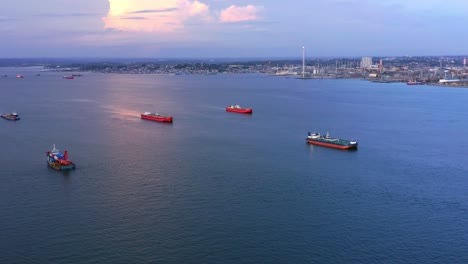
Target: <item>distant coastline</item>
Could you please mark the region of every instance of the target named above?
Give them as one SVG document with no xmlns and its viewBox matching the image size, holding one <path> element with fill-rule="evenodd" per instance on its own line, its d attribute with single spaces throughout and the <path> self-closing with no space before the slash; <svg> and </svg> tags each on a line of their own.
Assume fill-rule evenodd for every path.
<svg viewBox="0 0 468 264">
<path fill-rule="evenodd" d="M 371 63 L 364 68 L 361 61 L 366 58 L 312 58 L 306 59 L 305 70 L 302 66 L 302 61 L 297 59 L 264 60 L 214 60 L 210 59 L 190 60 L 175 59 L 171 60 L 152 59 L 116 59 L 112 60 L 96 59 L 0 59 L 0 66 L 20 67 L 42 66 L 44 71 L 67 72 L 87 72 L 121 74 L 160 74 L 177 75 L 200 74 L 208 75 L 225 74 L 263 74 L 288 78 L 311 79 L 363 79 L 374 82 L 383 83 L 390 83 L 401 82 L 413 85 L 433 85 L 447 87 L 468 87 L 468 72 L 466 68 L 466 61 L 464 56 L 435 57 L 431 56 L 428 57 L 392 57 L 372 58 L 376 61 L 380 61 L 380 65 Z"/>
</svg>

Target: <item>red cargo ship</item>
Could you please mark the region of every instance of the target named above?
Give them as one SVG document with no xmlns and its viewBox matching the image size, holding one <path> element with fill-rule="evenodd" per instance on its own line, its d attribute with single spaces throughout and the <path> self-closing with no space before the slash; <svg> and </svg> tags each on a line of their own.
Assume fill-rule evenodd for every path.
<svg viewBox="0 0 468 264">
<path fill-rule="evenodd" d="M 173 117 L 171 116 L 163 116 L 159 114 L 156 113 L 146 112 L 142 114 L 141 115 L 141 119 L 143 119 L 160 122 L 165 122 L 172 123 L 173 121 Z"/>
<path fill-rule="evenodd" d="M 238 105 L 231 105 L 226 108 L 226 111 L 231 112 L 242 113 L 246 114 L 250 114 L 254 111 L 253 110 L 252 108 L 243 108 Z"/>
</svg>

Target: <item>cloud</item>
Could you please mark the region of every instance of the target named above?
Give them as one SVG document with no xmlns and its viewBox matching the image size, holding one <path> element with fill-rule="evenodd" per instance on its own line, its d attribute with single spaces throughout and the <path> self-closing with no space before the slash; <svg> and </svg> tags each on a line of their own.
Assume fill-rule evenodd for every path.
<svg viewBox="0 0 468 264">
<path fill-rule="evenodd" d="M 86 17 L 98 17 L 102 16 L 102 14 L 96 13 L 70 13 L 64 12 L 66 13 L 41 13 L 35 16 L 37 16 L 43 18 L 61 18 Z"/>
<path fill-rule="evenodd" d="M 166 0 L 162 1 L 142 0 L 109 0 L 109 11 L 107 16 L 103 20 L 105 24 L 105 28 L 113 28 L 130 32 L 151 32 L 168 33 L 177 31 L 184 28 L 187 21 L 191 21 L 196 20 L 205 21 L 209 19 L 209 6 L 206 4 L 197 0 Z M 138 20 L 133 15 L 138 14 Z"/>
<path fill-rule="evenodd" d="M 158 13 L 171 12 L 176 11 L 179 9 L 177 8 L 167 8 L 163 9 L 147 10 L 142 10 L 130 12 L 127 14 L 134 14 L 151 13 Z"/>
<path fill-rule="evenodd" d="M 221 11 L 220 16 L 220 21 L 224 23 L 230 23 L 248 21 L 252 21 L 260 19 L 259 14 L 263 8 L 264 7 L 249 5 L 245 6 L 241 6 L 231 5 L 231 6 Z"/>
<path fill-rule="evenodd" d="M 209 12 L 209 7 L 205 4 L 201 2 L 197 1 L 193 1 L 193 2 L 185 0 L 186 1 L 179 1 L 186 11 L 188 11 L 188 13 L 190 16 L 194 16 L 201 15 L 205 14 Z"/>
<path fill-rule="evenodd" d="M 124 17 L 120 19 L 133 20 L 144 20 L 148 18 L 142 17 Z"/>
</svg>

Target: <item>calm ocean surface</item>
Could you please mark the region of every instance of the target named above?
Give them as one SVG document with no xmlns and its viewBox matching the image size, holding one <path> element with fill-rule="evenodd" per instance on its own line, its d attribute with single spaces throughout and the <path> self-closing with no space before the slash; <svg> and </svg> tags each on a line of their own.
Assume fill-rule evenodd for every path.
<svg viewBox="0 0 468 264">
<path fill-rule="evenodd" d="M 299 80 L 257 75 L 193 75 L 179 76 L 86 74 L 73 80 L 61 79 L 62 73 L 43 73 L 36 78 L 37 68 L 0 68 L 0 75 L 9 74 L 6 78 L 0 77 L 0 113 L 17 111 L 22 119 L 17 122 L 0 121 L 0 263 L 468 263 L 468 90 L 398 84 L 380 84 L 357 80 Z M 345 151 L 306 145 L 305 138 L 308 131 L 330 132 L 331 136 L 359 140 L 359 151 Z M 53 144 L 62 150 L 67 149 L 78 169 L 67 174 L 47 168 L 45 154 Z M 173 125 L 141 120 L 138 115 L 146 110 L 174 115 Z M 252 105 L 254 112 L 252 116 L 224 112 L 228 104 Z M 24 74 L 24 79 L 13 78 L 17 74 Z"/>
</svg>

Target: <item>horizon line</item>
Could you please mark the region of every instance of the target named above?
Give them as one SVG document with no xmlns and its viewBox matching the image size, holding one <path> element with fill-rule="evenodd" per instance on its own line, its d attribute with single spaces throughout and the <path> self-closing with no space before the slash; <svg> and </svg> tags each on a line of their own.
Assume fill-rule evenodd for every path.
<svg viewBox="0 0 468 264">
<path fill-rule="evenodd" d="M 189 57 L 161 57 L 145 56 L 131 57 L 105 56 L 101 57 L 97 56 L 93 57 L 65 57 L 67 56 L 59 57 L 45 57 L 47 56 L 39 57 L 32 56 L 30 57 L 0 57 L 0 60 L 18 60 L 31 59 L 35 60 L 44 59 L 49 59 L 53 60 L 60 59 L 76 59 L 80 60 L 101 59 L 121 59 L 130 60 L 135 59 L 142 60 L 140 59 L 163 60 L 219 60 L 224 59 L 222 60 L 230 59 L 228 60 L 243 59 L 259 59 L 263 60 L 282 59 L 295 59 L 302 60 L 302 56 L 252 56 L 220 57 Z M 432 57 L 461 57 L 468 56 L 468 54 L 459 54 L 457 55 L 388 55 L 384 56 L 380 55 L 364 55 L 342 56 L 335 55 L 331 56 L 306 56 L 306 59 L 325 58 L 329 59 L 340 58 L 360 58 L 364 57 L 387 58 L 393 58 Z"/>
</svg>

